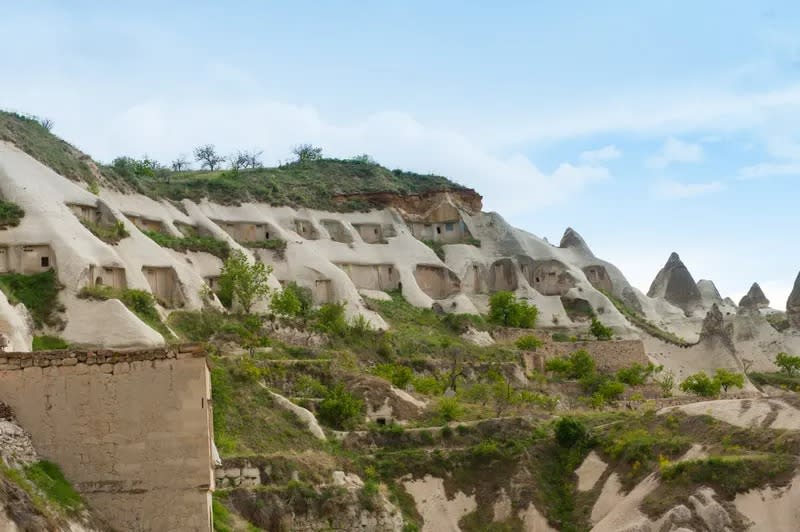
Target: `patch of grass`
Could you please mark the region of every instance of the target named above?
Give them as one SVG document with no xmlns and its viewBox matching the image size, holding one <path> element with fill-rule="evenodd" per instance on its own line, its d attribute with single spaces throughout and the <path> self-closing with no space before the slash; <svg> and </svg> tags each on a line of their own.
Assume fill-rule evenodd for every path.
<svg viewBox="0 0 800 532">
<path fill-rule="evenodd" d="M 30 274 L 8 273 L 0 275 L 0 288 L 12 303 L 19 302 L 23 303 L 30 312 L 33 318 L 36 327 L 40 328 L 44 325 L 56 325 L 60 322 L 55 314 L 64 310 L 64 306 L 58 302 L 58 295 L 62 287 L 59 282 L 55 271 L 51 269 L 45 272 Z"/>
<path fill-rule="evenodd" d="M 191 236 L 178 237 L 154 231 L 145 230 L 141 231 L 160 246 L 172 249 L 181 252 L 192 251 L 209 253 L 223 260 L 227 259 L 230 253 L 230 247 L 227 242 L 208 236 L 191 235 Z"/>
<path fill-rule="evenodd" d="M 120 300 L 125 306 L 147 325 L 161 334 L 166 339 L 173 338 L 172 334 L 163 322 L 155 306 L 155 300 L 152 294 L 143 290 L 135 289 L 118 289 L 103 285 L 98 285 L 91 287 L 85 287 L 78 293 L 78 297 L 86 299 L 102 300 L 116 299 Z"/>
<path fill-rule="evenodd" d="M 397 170 L 390 170 L 375 163 L 351 160 L 325 159 L 288 164 L 275 168 L 243 169 L 236 171 L 205 171 L 167 172 L 168 180 L 156 175 L 138 174 L 126 177 L 125 183 L 153 197 L 177 200 L 187 199 L 198 201 L 204 197 L 221 204 L 237 204 L 250 201 L 334 211 L 368 210 L 373 205 L 369 199 L 355 197 L 351 201 L 339 202 L 334 200 L 335 195 L 380 192 L 392 192 L 401 194 L 418 193 L 439 190 L 464 190 L 464 187 L 440 176 L 419 174 Z"/>
<path fill-rule="evenodd" d="M 766 315 L 766 319 L 773 328 L 779 332 L 783 332 L 790 328 L 790 324 L 788 318 L 784 312 L 775 312 Z"/>
<path fill-rule="evenodd" d="M 0 200 L 0 229 L 4 229 L 8 227 L 15 227 L 19 225 L 25 214 L 24 210 L 16 204 L 10 201 Z"/>
<path fill-rule="evenodd" d="M 41 336 L 34 336 L 32 343 L 32 351 L 37 351 L 56 350 L 67 349 L 70 345 L 60 337 L 48 335 L 43 335 Z"/>
<path fill-rule="evenodd" d="M 69 514 L 76 514 L 82 509 L 84 505 L 80 496 L 69 483 L 65 478 L 59 467 L 55 464 L 46 460 L 42 460 L 34 463 L 24 468 L 25 475 L 33 484 L 43 492 L 47 499 Z"/>
<path fill-rule="evenodd" d="M 233 518 L 229 509 L 219 500 L 220 496 L 215 492 L 212 497 L 213 529 L 217 532 L 233 532 L 234 528 Z"/>
<path fill-rule="evenodd" d="M 215 441 L 220 453 L 224 456 L 258 454 L 289 450 L 322 449 L 325 444 L 312 437 L 294 415 L 277 406 L 268 391 L 259 385 L 260 377 L 259 367 L 249 358 L 234 360 L 214 357 L 211 372 Z"/>
<path fill-rule="evenodd" d="M 444 245 L 441 241 L 427 240 L 422 240 L 423 243 L 432 249 L 437 256 L 443 261 L 445 260 L 445 254 Z"/>
<path fill-rule="evenodd" d="M 772 373 L 748 373 L 748 378 L 755 384 L 759 386 L 769 385 L 794 391 L 800 391 L 800 375 L 791 375 L 781 372 L 774 372 Z"/>
<path fill-rule="evenodd" d="M 112 224 L 104 223 L 97 223 L 84 220 L 80 221 L 91 233 L 104 242 L 114 245 L 123 239 L 129 237 L 130 235 L 122 222 L 118 221 Z"/>
<path fill-rule="evenodd" d="M 683 339 L 672 333 L 662 329 L 639 314 L 622 301 L 606 290 L 600 291 L 612 302 L 619 312 L 623 314 L 630 322 L 645 332 L 668 343 L 682 347 L 690 347 L 694 344 Z"/>
<path fill-rule="evenodd" d="M 74 147 L 56 136 L 36 117 L 9 112 L 0 111 L 0 140 L 9 141 L 26 153 L 66 178 L 74 180 L 80 180 L 90 183 L 95 182 L 96 178 L 89 166 L 89 158 Z"/>
</svg>

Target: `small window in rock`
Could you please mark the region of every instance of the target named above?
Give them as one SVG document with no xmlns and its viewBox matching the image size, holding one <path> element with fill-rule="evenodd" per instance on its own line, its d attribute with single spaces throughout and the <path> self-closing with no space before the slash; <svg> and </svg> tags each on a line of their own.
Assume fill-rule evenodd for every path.
<svg viewBox="0 0 800 532">
<path fill-rule="evenodd" d="M 446 231 L 450 232 L 454 230 L 454 224 L 452 223 L 446 223 Z"/>
<path fill-rule="evenodd" d="M 49 267 L 49 257 L 41 257 L 40 261 L 41 267 L 45 268 Z"/>
<path fill-rule="evenodd" d="M 535 280 L 536 283 L 540 282 L 540 278 L 538 277 L 536 277 Z"/>
<path fill-rule="evenodd" d="M 441 234 L 442 230 L 441 232 L 441 227 L 439 226 L 437 226 L 436 229 L 437 234 Z"/>
<path fill-rule="evenodd" d="M 270 239 L 270 234 L 268 230 L 265 234 L 265 239 L 268 240 Z"/>
<path fill-rule="evenodd" d="M 102 286 L 104 283 L 103 278 L 98 276 L 95 281 L 95 284 L 99 286 Z"/>
<path fill-rule="evenodd" d="M 386 418 L 382 417 L 378 417 L 380 418 L 376 418 L 376 424 L 381 426 L 385 426 L 387 423 L 387 422 Z"/>
<path fill-rule="evenodd" d="M 376 228 L 374 228 L 374 234 L 377 235 L 378 235 L 379 230 Z"/>
</svg>

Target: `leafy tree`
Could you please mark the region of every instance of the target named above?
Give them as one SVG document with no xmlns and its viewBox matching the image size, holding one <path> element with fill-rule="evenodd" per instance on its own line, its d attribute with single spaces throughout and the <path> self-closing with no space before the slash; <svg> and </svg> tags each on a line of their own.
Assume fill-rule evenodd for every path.
<svg viewBox="0 0 800 532">
<path fill-rule="evenodd" d="M 608 340 L 612 338 L 613 334 L 613 329 L 604 325 L 599 319 L 593 318 L 591 323 L 590 330 L 591 334 L 599 340 Z"/>
<path fill-rule="evenodd" d="M 295 281 L 286 284 L 281 291 L 273 294 L 270 306 L 273 312 L 277 314 L 292 317 L 306 317 L 310 313 L 312 305 L 311 295 L 309 290 L 299 286 Z"/>
<path fill-rule="evenodd" d="M 534 351 L 540 347 L 541 347 L 543 342 L 540 339 L 533 335 L 527 335 L 518 339 L 515 344 L 518 349 L 525 351 Z"/>
<path fill-rule="evenodd" d="M 717 368 L 714 379 L 720 384 L 724 392 L 727 392 L 729 387 L 734 387 L 743 388 L 744 384 L 744 375 L 740 373 L 735 373 L 723 368 Z"/>
<path fill-rule="evenodd" d="M 324 398 L 319 404 L 318 413 L 319 418 L 324 424 L 340 430 L 348 430 L 357 425 L 363 414 L 364 402 L 354 397 L 341 383 L 329 389 Z"/>
<path fill-rule="evenodd" d="M 588 437 L 588 432 L 585 426 L 580 420 L 570 416 L 566 416 L 559 419 L 555 425 L 555 436 L 556 440 L 561 447 L 569 448 L 581 445 L 587 441 Z"/>
<path fill-rule="evenodd" d="M 190 164 L 185 155 L 181 155 L 174 159 L 171 163 L 171 167 L 173 171 L 180 172 L 189 168 L 189 164 Z"/>
<path fill-rule="evenodd" d="M 783 372 L 790 376 L 795 375 L 800 369 L 800 356 L 792 356 L 785 352 L 781 352 L 776 356 L 775 363 Z"/>
<path fill-rule="evenodd" d="M 594 375 L 596 371 L 595 361 L 587 351 L 583 350 L 579 350 L 574 352 L 567 357 L 554 358 L 546 361 L 545 366 L 545 370 L 560 374 L 563 378 L 582 379 Z"/>
<path fill-rule="evenodd" d="M 688 377 L 681 383 L 680 388 L 682 391 L 705 397 L 715 397 L 719 395 L 721 387 L 720 381 L 711 378 L 703 372 L 699 372 Z"/>
<path fill-rule="evenodd" d="M 268 280 L 272 268 L 259 261 L 249 263 L 246 255 L 241 251 L 235 249 L 225 261 L 220 275 L 218 295 L 223 303 L 230 307 L 235 300 L 241 305 L 245 313 L 249 314 L 254 303 L 258 300 L 269 295 L 270 291 Z"/>
<path fill-rule="evenodd" d="M 492 295 L 490 299 L 490 306 L 489 319 L 494 323 L 509 327 L 532 328 L 535 326 L 538 315 L 538 308 L 534 305 L 530 305 L 524 301 L 518 301 L 512 292 L 505 291 L 500 291 Z"/>
<path fill-rule="evenodd" d="M 213 171 L 218 168 L 221 163 L 225 161 L 225 158 L 217 153 L 215 146 L 211 144 L 207 144 L 195 148 L 194 153 L 195 160 L 201 163 L 202 167 Z"/>
<path fill-rule="evenodd" d="M 624 391 L 624 384 L 618 381 L 611 379 L 606 379 L 599 387 L 595 394 L 599 398 L 604 402 L 612 401 L 620 397 Z"/>
<path fill-rule="evenodd" d="M 301 144 L 294 147 L 292 151 L 296 158 L 296 162 L 301 163 L 318 160 L 322 158 L 322 148 L 314 146 L 310 144 Z"/>
</svg>

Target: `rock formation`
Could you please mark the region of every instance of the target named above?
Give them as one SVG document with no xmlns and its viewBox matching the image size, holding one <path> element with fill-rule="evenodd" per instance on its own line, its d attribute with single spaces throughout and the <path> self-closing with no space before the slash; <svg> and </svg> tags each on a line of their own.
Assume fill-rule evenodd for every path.
<svg viewBox="0 0 800 532">
<path fill-rule="evenodd" d="M 702 297 L 695 281 L 677 253 L 673 252 L 664 267 L 660 270 L 652 283 L 647 295 L 651 297 L 660 297 L 684 310 L 685 312 L 689 312 L 702 305 Z"/>
<path fill-rule="evenodd" d="M 757 310 L 761 308 L 765 308 L 769 306 L 769 302 L 758 283 L 756 281 L 751 287 L 747 294 L 740 300 L 739 306 L 746 309 Z"/>
<path fill-rule="evenodd" d="M 711 309 L 704 318 L 700 335 L 700 342 L 704 342 L 718 340 L 732 352 L 735 351 L 733 340 L 734 328 L 732 323 L 725 324 L 724 317 L 717 304 L 714 304 Z"/>
<path fill-rule="evenodd" d="M 723 305 L 723 300 L 713 281 L 705 279 L 702 279 L 697 282 L 697 287 L 701 295 L 704 305 L 710 306 L 716 303 L 716 304 Z"/>
<path fill-rule="evenodd" d="M 588 246 L 579 233 L 570 227 L 568 227 L 563 235 L 559 245 L 560 248 L 576 248 L 591 255 L 592 254 Z"/>
<path fill-rule="evenodd" d="M 793 290 L 790 295 L 786 305 L 786 309 L 787 317 L 791 325 L 796 329 L 800 329 L 800 273 L 795 282 Z"/>
</svg>

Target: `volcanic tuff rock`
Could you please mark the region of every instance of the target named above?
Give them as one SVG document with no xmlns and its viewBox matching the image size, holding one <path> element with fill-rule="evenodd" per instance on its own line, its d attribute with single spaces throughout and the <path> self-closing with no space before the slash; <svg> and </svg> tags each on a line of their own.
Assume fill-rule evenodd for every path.
<svg viewBox="0 0 800 532">
<path fill-rule="evenodd" d="M 647 295 L 651 297 L 661 297 L 689 313 L 702 304 L 702 296 L 692 276 L 677 253 L 673 252 L 664 267 L 660 270 L 652 283 Z"/>
<path fill-rule="evenodd" d="M 758 283 L 756 281 L 751 287 L 747 294 L 740 300 L 739 306 L 748 309 L 757 309 L 769 307 L 769 302 Z"/>
<path fill-rule="evenodd" d="M 564 248 L 578 248 L 590 254 L 592 254 L 588 246 L 579 233 L 570 227 L 568 227 L 565 231 L 560 242 L 559 247 Z"/>
<path fill-rule="evenodd" d="M 732 353 L 735 350 L 733 342 L 734 327 L 732 323 L 725 324 L 723 315 L 717 304 L 714 304 L 711 309 L 704 318 L 700 335 L 700 341 L 702 342 L 715 339 L 719 339 Z"/>
<path fill-rule="evenodd" d="M 697 287 L 701 295 L 703 302 L 707 305 L 712 305 L 715 303 L 722 304 L 723 300 L 713 281 L 705 279 L 697 280 Z"/>
<path fill-rule="evenodd" d="M 787 317 L 791 325 L 795 328 L 800 329 L 800 273 L 795 282 L 793 290 L 790 295 L 786 307 Z"/>
</svg>

